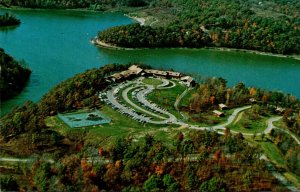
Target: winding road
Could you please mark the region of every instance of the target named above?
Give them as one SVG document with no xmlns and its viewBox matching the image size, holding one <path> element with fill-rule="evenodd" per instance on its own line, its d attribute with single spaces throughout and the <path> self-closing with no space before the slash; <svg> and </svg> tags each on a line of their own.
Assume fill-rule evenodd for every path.
<svg viewBox="0 0 300 192">
<path fill-rule="evenodd" d="M 280 128 L 273 125 L 273 122 L 275 122 L 283 118 L 280 116 L 276 117 L 273 117 L 268 120 L 268 124 L 267 129 L 265 129 L 264 133 L 267 134 L 269 134 L 270 133 L 272 129 L 278 129 L 286 133 L 292 137 L 299 146 L 300 144 L 300 140 L 293 134 L 289 131 L 283 128 Z"/>
</svg>

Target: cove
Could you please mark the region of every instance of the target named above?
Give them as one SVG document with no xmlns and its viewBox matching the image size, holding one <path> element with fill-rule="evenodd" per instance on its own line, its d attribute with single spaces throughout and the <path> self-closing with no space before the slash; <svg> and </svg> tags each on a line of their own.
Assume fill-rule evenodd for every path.
<svg viewBox="0 0 300 192">
<path fill-rule="evenodd" d="M 293 59 L 259 55 L 249 53 L 199 49 L 152 49 L 130 50 L 113 50 L 96 47 L 89 42 L 90 38 L 94 37 L 98 31 L 114 26 L 132 23 L 133 21 L 120 13 L 106 13 L 63 10 L 0 10 L 0 14 L 7 12 L 15 14 L 23 22 L 19 27 L 0 29 L 0 47 L 4 48 L 6 52 L 18 60 L 22 60 L 26 61 L 26 65 L 32 70 L 32 75 L 28 84 L 21 94 L 8 101 L 1 103 L 1 115 L 10 111 L 13 107 L 23 103 L 26 100 L 38 101 L 47 91 L 60 82 L 69 78 L 76 74 L 91 68 L 97 68 L 108 63 L 117 63 L 140 62 L 152 65 L 154 67 L 166 69 L 172 68 L 177 71 L 208 77 L 216 76 L 226 78 L 230 86 L 242 81 L 248 86 L 254 86 L 271 90 L 280 90 L 286 93 L 292 94 L 300 98 L 300 61 Z"/>
</svg>

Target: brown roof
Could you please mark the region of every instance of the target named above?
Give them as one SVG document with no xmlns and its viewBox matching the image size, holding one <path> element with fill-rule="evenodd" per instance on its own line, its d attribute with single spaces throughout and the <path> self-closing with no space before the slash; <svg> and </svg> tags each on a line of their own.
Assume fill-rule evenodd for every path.
<svg viewBox="0 0 300 192">
<path fill-rule="evenodd" d="M 166 72 L 170 75 L 168 76 L 176 77 L 180 77 L 181 75 L 181 73 L 172 71 L 168 71 Z"/>
<path fill-rule="evenodd" d="M 116 74 L 113 74 L 110 76 L 116 79 L 121 79 L 122 77 L 123 76 L 119 73 L 114 73 Z"/>
<path fill-rule="evenodd" d="M 134 74 L 136 74 L 136 71 L 130 70 L 124 70 L 126 71 L 122 71 L 120 74 L 124 77 L 126 78 Z"/>
<path fill-rule="evenodd" d="M 146 69 L 145 72 L 151 74 L 159 75 L 166 76 L 167 74 L 167 72 L 165 71 L 156 70 L 150 69 Z"/>
<path fill-rule="evenodd" d="M 191 82 L 194 80 L 191 76 L 185 76 L 181 78 L 182 81 Z"/>
<path fill-rule="evenodd" d="M 224 113 L 217 110 L 214 110 L 213 113 L 214 113 L 219 116 L 225 115 L 224 114 Z"/>
<path fill-rule="evenodd" d="M 219 106 L 221 109 L 226 108 L 228 108 L 228 106 L 224 104 L 219 104 Z"/>
<path fill-rule="evenodd" d="M 133 71 L 134 71 L 135 74 L 138 74 L 142 72 L 144 70 L 136 65 L 133 65 L 129 67 L 128 70 Z"/>
</svg>

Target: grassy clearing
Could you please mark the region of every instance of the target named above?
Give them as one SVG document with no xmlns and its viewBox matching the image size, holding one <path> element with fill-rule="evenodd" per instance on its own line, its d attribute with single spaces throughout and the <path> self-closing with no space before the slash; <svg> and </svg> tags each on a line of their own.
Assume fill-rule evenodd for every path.
<svg viewBox="0 0 300 192">
<path fill-rule="evenodd" d="M 227 123 L 228 118 L 234 111 L 234 109 L 230 109 L 230 110 L 223 111 L 225 115 L 225 117 L 218 117 L 214 115 L 212 111 L 196 113 L 192 114 L 185 113 L 187 117 L 188 116 L 190 118 L 188 122 L 189 124 L 201 126 L 206 127 L 212 126 L 225 123 L 226 121 Z"/>
<path fill-rule="evenodd" d="M 268 142 L 259 142 L 258 144 L 260 145 L 266 155 L 270 160 L 272 162 L 281 167 L 284 167 L 285 162 L 283 157 L 281 153 L 275 145 L 274 143 Z"/>
<path fill-rule="evenodd" d="M 175 20 L 178 19 L 178 16 L 173 12 L 174 10 L 167 8 L 169 7 L 164 6 L 162 7 L 153 7 L 140 10 L 132 10 L 128 11 L 128 10 L 126 11 L 130 13 L 129 15 L 134 17 L 135 16 L 147 19 L 145 21 L 146 26 L 147 25 L 151 25 L 149 24 L 154 23 L 150 26 L 155 27 L 160 27 L 167 26 L 171 23 L 170 22 Z M 158 22 L 153 23 L 154 20 L 158 20 Z"/>
<path fill-rule="evenodd" d="M 183 117 L 176 110 L 174 106 L 174 104 L 176 100 L 182 93 L 187 88 L 183 86 L 176 82 L 176 86 L 174 88 L 166 89 L 157 89 L 155 90 L 151 93 L 149 93 L 147 98 L 151 101 L 155 103 L 163 108 L 167 110 L 180 120 Z"/>
<path fill-rule="evenodd" d="M 255 119 L 251 118 L 250 114 L 246 112 L 242 113 L 241 113 L 235 121 L 231 124 L 226 127 L 230 128 L 232 130 L 245 133 L 260 133 L 264 131 L 267 127 L 267 120 L 271 117 L 267 116 L 259 116 L 256 118 Z"/>
<path fill-rule="evenodd" d="M 114 110 L 108 105 L 104 105 L 99 111 L 100 111 L 113 120 L 110 124 L 106 124 L 88 127 L 84 128 L 87 132 L 85 139 L 85 145 L 97 145 L 108 146 L 112 143 L 117 139 L 126 136 L 130 136 L 138 139 L 143 137 L 147 133 L 155 135 L 159 139 L 163 141 L 169 142 L 168 136 L 169 132 L 171 133 L 179 127 L 175 125 L 165 125 L 143 124 L 133 120 Z M 46 122 L 48 126 L 64 135 L 73 130 L 75 131 L 79 129 L 71 129 L 58 118 L 58 117 L 54 116 L 46 119 Z"/>
<path fill-rule="evenodd" d="M 144 125 L 133 120 L 125 116 L 114 110 L 110 107 L 110 106 L 106 105 L 101 108 L 102 112 L 112 119 L 112 123 L 108 124 L 90 128 L 88 133 L 85 139 L 86 143 L 94 144 L 99 143 L 103 144 L 101 145 L 106 145 L 111 143 L 115 141 L 115 139 L 125 136 L 130 135 L 137 131 L 141 131 L 146 128 L 149 128 L 149 125 L 146 124 Z"/>
<path fill-rule="evenodd" d="M 285 172 L 284 175 L 293 185 L 299 189 L 300 189 L 300 177 L 290 172 Z"/>
<path fill-rule="evenodd" d="M 154 78 L 145 78 L 147 79 L 143 79 L 142 82 L 149 85 L 157 86 L 162 84 L 162 81 L 158 79 Z"/>
<path fill-rule="evenodd" d="M 280 120 L 273 122 L 273 125 L 280 128 L 286 128 L 286 126 L 282 120 L 281 118 Z"/>
<path fill-rule="evenodd" d="M 187 92 L 187 93 L 181 100 L 178 107 L 179 107 L 180 110 L 180 107 L 188 107 L 190 103 L 190 99 L 195 92 L 196 94 L 196 90 L 194 89 L 191 90 Z"/>
<path fill-rule="evenodd" d="M 64 123 L 58 116 L 51 116 L 45 119 L 45 121 L 46 125 L 51 128 L 51 129 L 59 132 L 60 134 L 65 135 L 66 135 L 69 130 L 70 130 L 69 126 Z"/>
</svg>

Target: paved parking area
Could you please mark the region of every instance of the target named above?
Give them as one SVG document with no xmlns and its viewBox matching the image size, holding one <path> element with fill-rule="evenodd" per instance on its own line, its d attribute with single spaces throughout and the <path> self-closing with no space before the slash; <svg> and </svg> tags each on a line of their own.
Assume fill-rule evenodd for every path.
<svg viewBox="0 0 300 192">
<path fill-rule="evenodd" d="M 106 103 L 112 106 L 112 108 L 116 110 L 134 120 L 138 121 L 142 123 L 165 124 L 178 124 L 177 118 L 172 114 L 153 103 L 147 100 L 147 95 L 154 90 L 154 86 L 146 84 L 142 82 L 143 77 L 130 81 L 120 83 L 112 87 L 105 92 L 101 92 L 99 95 L 99 98 Z M 172 88 L 176 86 L 175 83 L 166 79 L 160 79 L 163 83 L 156 88 L 163 89 Z M 129 99 L 128 95 L 132 90 L 132 97 L 133 101 Z M 120 90 L 122 92 L 119 94 Z M 121 94 L 121 98 L 119 98 Z"/>
</svg>

